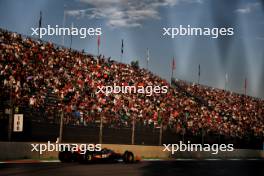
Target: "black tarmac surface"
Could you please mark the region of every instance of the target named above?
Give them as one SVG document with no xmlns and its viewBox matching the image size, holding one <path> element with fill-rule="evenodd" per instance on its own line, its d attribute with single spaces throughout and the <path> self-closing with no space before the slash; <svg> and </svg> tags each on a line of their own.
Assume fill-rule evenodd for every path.
<svg viewBox="0 0 264 176">
<path fill-rule="evenodd" d="M 174 175 L 179 176 L 196 176 L 207 176 L 211 175 L 222 176 L 264 176 L 264 160 L 178 160 L 176 161 L 143 161 L 139 163 L 135 164 L 125 164 L 121 163 L 109 164 L 88 164 L 88 165 L 73 163 L 26 163 L 12 164 L 8 163 L 0 164 L 0 176 L 8 176 L 6 175 L 16 176 L 65 176 L 69 175 L 74 176 L 89 176 L 93 175 L 98 176 L 108 176 L 106 175 L 115 176 L 130 176 L 139 175 L 150 176 L 154 175 L 155 176 Z"/>
</svg>

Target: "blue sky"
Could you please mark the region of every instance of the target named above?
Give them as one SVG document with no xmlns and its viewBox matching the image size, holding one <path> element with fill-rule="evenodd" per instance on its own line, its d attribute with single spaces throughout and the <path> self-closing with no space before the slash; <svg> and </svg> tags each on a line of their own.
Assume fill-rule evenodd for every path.
<svg viewBox="0 0 264 176">
<path fill-rule="evenodd" d="M 244 93 L 244 79 L 247 78 L 248 82 L 248 94 L 252 96 L 264 98 L 264 0 L 258 0 L 148 0 L 40 0 L 36 1 L 32 0 L 0 0 L 0 27 L 6 29 L 27 35 L 31 35 L 30 27 L 38 27 L 39 13 L 42 10 L 42 26 L 53 25 L 58 25 L 62 26 L 64 12 L 66 15 L 66 26 L 70 27 L 72 22 L 77 27 L 101 27 L 103 33 L 101 37 L 101 53 L 114 59 L 120 60 L 120 54 L 121 40 L 124 39 L 124 55 L 123 62 L 129 63 L 133 60 L 138 59 L 141 67 L 146 67 L 146 51 L 148 47 L 150 51 L 150 58 L 149 69 L 156 74 L 168 80 L 170 79 L 171 71 L 171 60 L 174 55 L 176 59 L 176 67 L 175 76 L 180 79 L 197 82 L 198 76 L 198 65 L 201 64 L 201 78 L 200 83 L 210 86 L 220 88 L 224 88 L 225 84 L 225 74 L 228 73 L 228 82 L 227 89 L 235 92 Z M 234 28 L 235 34 L 231 36 L 214 39 L 204 36 L 191 36 L 177 37 L 173 39 L 162 36 L 163 32 L 162 27 L 177 27 L 190 24 L 193 27 L 230 27 Z M 88 37 L 82 40 L 77 36 L 73 38 L 73 47 L 80 50 L 85 48 L 85 51 L 93 54 L 97 54 L 97 46 L 96 37 Z M 53 37 L 44 36 L 44 40 L 51 41 L 60 44 L 62 43 L 62 37 L 51 36 Z M 70 46 L 70 37 L 65 37 L 65 46 Z"/>
</svg>

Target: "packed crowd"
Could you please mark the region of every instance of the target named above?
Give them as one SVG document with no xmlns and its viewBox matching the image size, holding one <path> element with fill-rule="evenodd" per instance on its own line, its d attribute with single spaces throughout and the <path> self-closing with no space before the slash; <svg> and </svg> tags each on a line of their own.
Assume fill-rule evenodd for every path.
<svg viewBox="0 0 264 176">
<path fill-rule="evenodd" d="M 263 136 L 264 131 L 264 101 L 260 99 L 224 90 L 205 86 L 199 84 L 189 83 L 185 81 L 180 80 L 176 80 L 175 83 L 180 86 L 190 94 L 196 97 L 205 101 L 208 107 L 210 107 L 212 116 L 221 116 L 224 121 L 223 126 L 222 126 L 225 131 L 229 131 L 230 135 L 234 135 L 239 136 L 246 133 L 252 133 L 258 136 Z M 227 122 L 232 122 L 229 124 L 225 123 Z"/>
<path fill-rule="evenodd" d="M 105 125 L 116 127 L 131 126 L 134 120 L 137 124 L 142 124 L 146 126 L 159 126 L 162 124 L 163 128 L 169 127 L 179 133 L 190 132 L 194 134 L 199 134 L 202 130 L 208 133 L 212 132 L 225 135 L 237 136 L 242 137 L 252 130 L 256 136 L 263 136 L 264 122 L 263 118 L 264 108 L 263 100 L 258 100 L 247 96 L 245 107 L 241 103 L 241 96 L 228 92 L 200 86 L 191 86 L 182 82 L 176 82 L 186 91 L 170 85 L 167 81 L 153 74 L 145 69 L 133 67 L 127 64 L 120 63 L 102 56 L 95 57 L 84 53 L 56 46 L 52 43 L 39 41 L 24 37 L 18 34 L 9 32 L 4 30 L 0 30 L 0 80 L 1 88 L 10 90 L 13 107 L 23 107 L 28 106 L 33 109 L 42 109 L 45 114 L 50 114 L 49 118 L 54 118 L 53 112 L 61 111 L 65 112 L 65 124 L 84 124 L 95 123 L 102 117 Z M 150 96 L 132 93 L 128 94 L 110 94 L 96 93 L 98 87 L 103 86 L 112 85 L 115 83 L 116 85 L 149 86 L 168 86 L 168 92 L 165 94 L 154 94 Z M 202 104 L 196 101 L 195 95 L 200 95 L 209 105 Z M 49 105 L 46 100 L 50 98 L 51 94 L 55 100 L 53 104 Z"/>
</svg>

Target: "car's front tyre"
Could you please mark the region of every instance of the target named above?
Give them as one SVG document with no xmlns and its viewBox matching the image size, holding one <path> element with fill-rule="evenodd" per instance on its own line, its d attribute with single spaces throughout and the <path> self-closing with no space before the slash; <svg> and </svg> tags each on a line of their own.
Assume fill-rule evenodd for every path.
<svg viewBox="0 0 264 176">
<path fill-rule="evenodd" d="M 134 154 L 133 153 L 129 151 L 125 151 L 125 153 L 123 155 L 123 161 L 126 163 L 133 163 L 134 161 Z"/>
</svg>

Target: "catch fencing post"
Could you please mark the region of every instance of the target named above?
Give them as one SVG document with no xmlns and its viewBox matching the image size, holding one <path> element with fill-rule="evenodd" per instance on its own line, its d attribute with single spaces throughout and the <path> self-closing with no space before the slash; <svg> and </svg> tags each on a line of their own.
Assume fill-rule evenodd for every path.
<svg viewBox="0 0 264 176">
<path fill-rule="evenodd" d="M 132 131 L 131 144 L 134 145 L 135 131 L 135 116 L 133 115 L 132 127 Z"/>
<path fill-rule="evenodd" d="M 99 143 L 102 144 L 102 140 L 103 130 L 103 118 L 101 114 L 100 117 L 100 126 L 99 139 Z"/>
<path fill-rule="evenodd" d="M 61 144 L 62 140 L 63 126 L 63 122 L 64 116 L 63 107 L 61 111 L 60 125 L 59 137 L 59 141 Z"/>
<path fill-rule="evenodd" d="M 161 123 L 159 137 L 159 145 L 162 145 L 162 141 L 163 129 L 163 120 Z"/>
<path fill-rule="evenodd" d="M 13 116 L 13 111 L 12 96 L 12 91 L 13 85 L 11 82 L 10 91 L 10 109 L 9 114 L 8 129 L 8 141 L 11 141 L 12 131 Z"/>
</svg>

